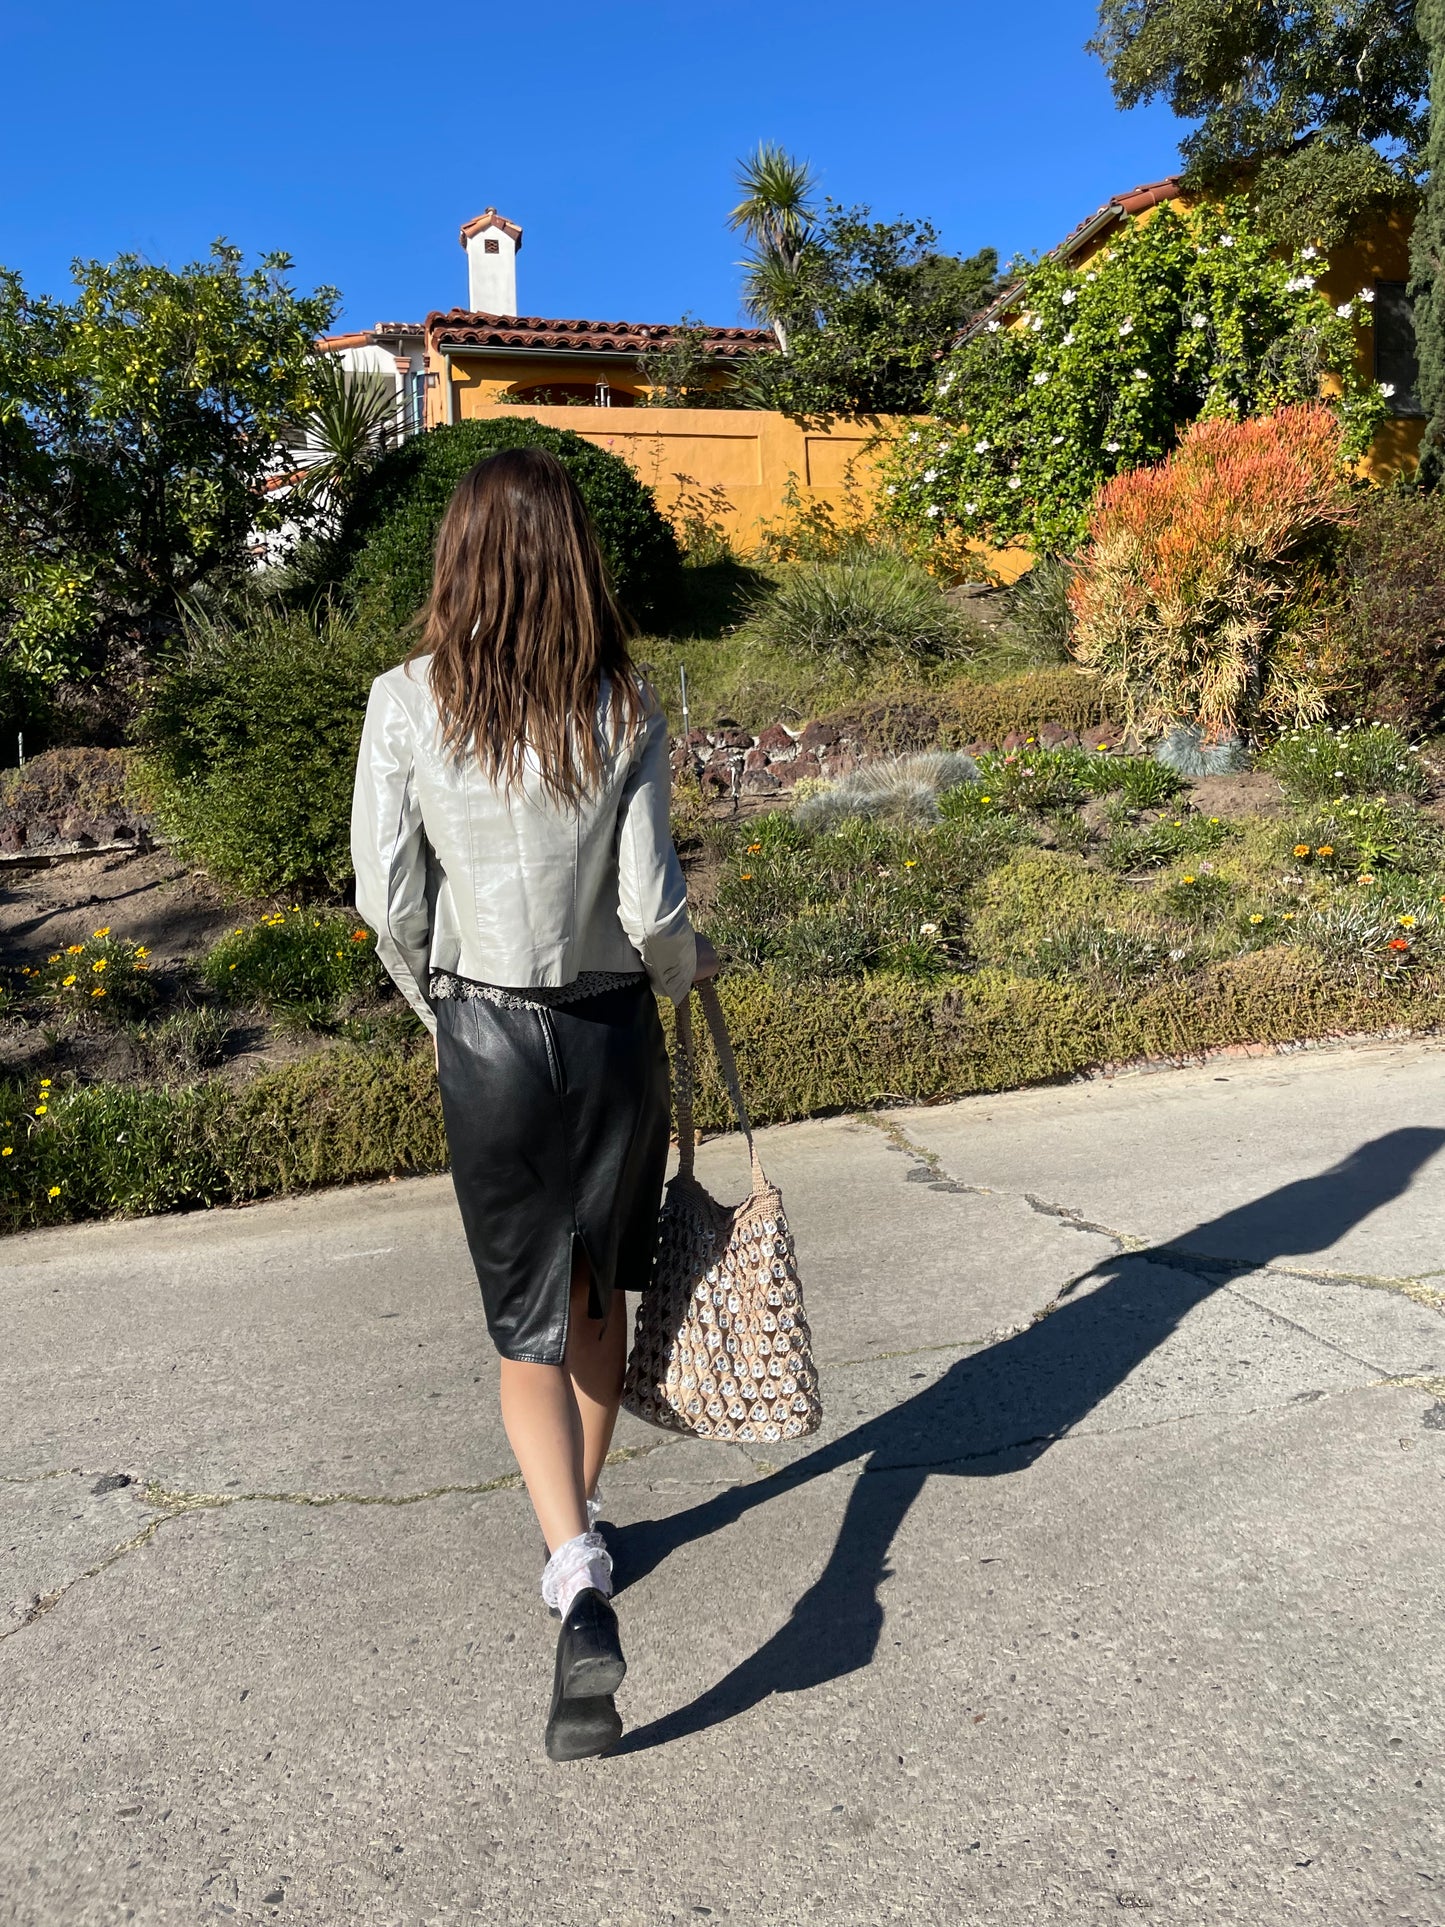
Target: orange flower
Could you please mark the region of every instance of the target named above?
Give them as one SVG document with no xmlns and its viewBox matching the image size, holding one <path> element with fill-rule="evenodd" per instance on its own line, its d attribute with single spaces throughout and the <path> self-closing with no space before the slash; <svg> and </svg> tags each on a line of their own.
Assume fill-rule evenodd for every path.
<svg viewBox="0 0 1445 1927">
<path fill-rule="evenodd" d="M 1386 947 L 1390 950 L 1396 952 L 1408 951 L 1410 947 L 1408 940 L 1402 937 L 1397 937 L 1389 940 Z"/>
<path fill-rule="evenodd" d="M 762 846 L 760 842 L 755 842 L 747 846 L 747 854 L 755 854 L 761 852 Z"/>
<path fill-rule="evenodd" d="M 352 942 L 363 942 L 367 941 L 370 933 L 365 928 L 358 928 L 352 932 Z"/>
<path fill-rule="evenodd" d="M 748 881 L 753 879 L 753 873 L 745 872 L 740 874 L 740 880 Z"/>
<path fill-rule="evenodd" d="M 1322 857 L 1329 857 L 1333 856 L 1334 852 L 1333 846 L 1326 844 L 1318 847 L 1317 854 Z"/>
<path fill-rule="evenodd" d="M 1294 845 L 1293 854 L 1297 857 L 1308 857 L 1311 853 L 1311 846 L 1302 843 Z"/>
</svg>

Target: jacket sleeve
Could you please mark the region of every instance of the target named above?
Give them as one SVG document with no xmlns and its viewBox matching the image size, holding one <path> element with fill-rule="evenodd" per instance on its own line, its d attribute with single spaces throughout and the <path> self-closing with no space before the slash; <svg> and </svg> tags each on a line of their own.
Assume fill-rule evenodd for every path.
<svg viewBox="0 0 1445 1927">
<path fill-rule="evenodd" d="M 358 913 L 376 932 L 377 955 L 428 1030 L 434 1033 L 437 1024 L 426 993 L 431 945 L 432 908 L 428 885 L 428 849 L 414 780 L 412 727 L 401 703 L 380 677 L 372 684 L 358 760 L 352 810 L 351 839 Z"/>
<path fill-rule="evenodd" d="M 670 796 L 669 742 L 665 715 L 655 708 L 647 719 L 621 799 L 618 842 L 619 916 L 625 933 L 642 958 L 654 990 L 677 1003 L 685 1000 L 692 986 L 696 964 L 696 941 L 687 910 L 685 882 L 671 837 L 669 814 Z"/>
</svg>

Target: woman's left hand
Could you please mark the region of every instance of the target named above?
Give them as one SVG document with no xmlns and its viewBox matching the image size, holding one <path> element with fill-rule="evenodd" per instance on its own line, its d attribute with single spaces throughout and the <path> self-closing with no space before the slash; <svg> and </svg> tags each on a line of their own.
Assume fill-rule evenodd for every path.
<svg viewBox="0 0 1445 1927">
<path fill-rule="evenodd" d="M 711 941 L 699 933 L 696 938 L 696 963 L 694 975 L 694 985 L 717 976 L 720 966 L 719 957 Z"/>
</svg>

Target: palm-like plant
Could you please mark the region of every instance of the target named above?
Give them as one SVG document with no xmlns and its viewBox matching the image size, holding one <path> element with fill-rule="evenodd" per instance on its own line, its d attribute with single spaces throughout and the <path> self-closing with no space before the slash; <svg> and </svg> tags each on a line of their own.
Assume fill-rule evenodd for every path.
<svg viewBox="0 0 1445 1927">
<path fill-rule="evenodd" d="M 811 197 L 817 184 L 808 164 L 791 156 L 776 143 L 761 142 L 753 154 L 739 163 L 737 181 L 744 195 L 729 215 L 729 226 L 746 234 L 750 246 L 745 261 L 744 302 L 749 312 L 769 323 L 786 353 L 788 322 L 809 302 L 809 270 L 815 250 L 815 206 Z"/>
<path fill-rule="evenodd" d="M 297 419 L 310 458 L 296 487 L 298 494 L 336 511 L 347 501 L 366 472 L 385 449 L 396 420 L 397 396 L 395 384 L 379 371 L 348 371 L 333 354 L 316 355 L 309 373 L 310 407 Z"/>
</svg>

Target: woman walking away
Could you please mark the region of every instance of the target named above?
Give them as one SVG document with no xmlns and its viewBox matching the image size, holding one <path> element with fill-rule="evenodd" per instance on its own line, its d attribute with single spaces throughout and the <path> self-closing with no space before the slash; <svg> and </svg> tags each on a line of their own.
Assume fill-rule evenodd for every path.
<svg viewBox="0 0 1445 1927">
<path fill-rule="evenodd" d="M 613 1696 L 626 1670 L 611 1598 L 611 1561 L 597 1526 L 597 1486 L 618 1411 L 625 1361 L 625 1290 L 649 1284 L 669 1136 L 668 1062 L 653 992 L 679 1002 L 717 960 L 691 927 L 670 828 L 666 720 L 628 657 L 627 636 L 585 508 L 564 467 L 544 450 L 526 448 L 494 455 L 462 477 L 440 527 L 423 635 L 411 658 L 373 683 L 359 758 L 351 829 L 359 912 L 376 929 L 378 954 L 435 1039 L 441 1098 L 457 1200 L 500 1365 L 502 1419 L 548 1547 L 541 1595 L 561 1620 L 545 1750 L 554 1761 L 599 1754 L 622 1734 Z"/>
</svg>

